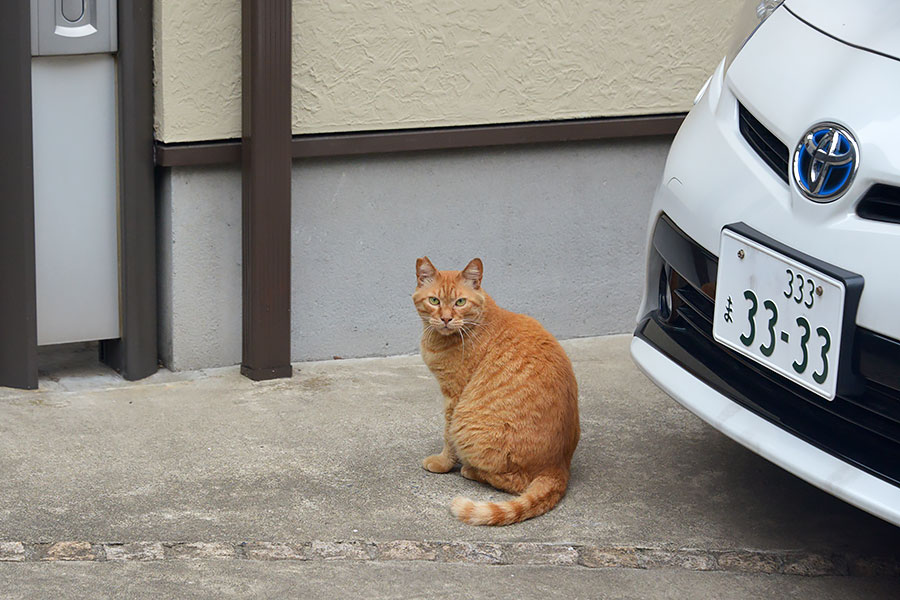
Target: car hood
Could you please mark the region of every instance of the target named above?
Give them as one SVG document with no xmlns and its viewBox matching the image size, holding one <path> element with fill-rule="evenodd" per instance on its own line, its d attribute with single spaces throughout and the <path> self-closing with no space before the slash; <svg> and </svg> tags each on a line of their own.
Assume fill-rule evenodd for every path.
<svg viewBox="0 0 900 600">
<path fill-rule="evenodd" d="M 793 14 L 811 25 L 836 38 L 849 44 L 900 60 L 900 2 L 892 0 L 789 0 L 784 4 Z"/>
</svg>

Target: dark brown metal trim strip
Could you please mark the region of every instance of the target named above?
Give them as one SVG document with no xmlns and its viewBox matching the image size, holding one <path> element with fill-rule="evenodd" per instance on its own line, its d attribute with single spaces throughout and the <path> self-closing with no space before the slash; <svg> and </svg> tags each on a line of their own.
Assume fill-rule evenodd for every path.
<svg viewBox="0 0 900 600">
<path fill-rule="evenodd" d="M 241 140 L 224 140 L 212 142 L 194 142 L 174 144 L 166 144 L 156 141 L 155 150 L 155 162 L 158 167 L 202 166 L 235 163 L 241 162 Z"/>
<path fill-rule="evenodd" d="M 156 233 L 153 120 L 152 0 L 134 0 L 119 3 L 118 95 L 120 266 L 120 298 L 122 335 L 120 339 L 101 342 L 101 358 L 120 372 L 128 380 L 140 379 L 156 372 L 158 365 Z"/>
<path fill-rule="evenodd" d="M 345 134 L 306 136 L 298 136 L 293 139 L 292 150 L 295 158 L 466 148 L 591 140 L 673 134 L 678 130 L 684 115 L 575 120 L 443 128 L 406 131 L 402 130 L 356 134 Z"/>
<path fill-rule="evenodd" d="M 655 136 L 675 134 L 686 116 L 682 113 L 665 115 L 584 119 L 506 124 L 332 134 L 316 134 L 293 136 L 291 143 L 292 158 L 304 158 L 465 148 Z M 241 140 L 222 140 L 213 142 L 167 144 L 156 142 L 156 165 L 163 167 L 194 166 L 233 163 L 241 160 Z"/>
<path fill-rule="evenodd" d="M 291 283 L 291 61 L 292 55 L 291 0 L 242 0 L 242 9 L 242 257 L 243 335 L 241 373 L 253 380 L 290 377 L 291 326 L 290 315 Z"/>
<path fill-rule="evenodd" d="M 0 22 L 0 84 L 2 103 L 0 114 L 0 230 L 0 386 L 34 389 L 38 386 L 35 263 L 31 76 L 30 7 L 29 2 L 10 2 L 5 8 L 5 13 Z"/>
</svg>

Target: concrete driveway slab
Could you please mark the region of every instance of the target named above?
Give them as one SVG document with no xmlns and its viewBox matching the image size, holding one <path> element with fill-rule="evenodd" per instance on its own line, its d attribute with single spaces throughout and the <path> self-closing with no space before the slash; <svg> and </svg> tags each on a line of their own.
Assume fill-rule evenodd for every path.
<svg viewBox="0 0 900 600">
<path fill-rule="evenodd" d="M 451 518 L 449 500 L 462 493 L 477 499 L 500 499 L 506 495 L 452 473 L 436 476 L 421 469 L 421 458 L 440 449 L 441 399 L 437 385 L 418 356 L 296 364 L 293 379 L 258 383 L 241 377 L 236 368 L 189 374 L 164 374 L 145 383 L 124 383 L 105 377 L 94 384 L 59 379 L 39 392 L 0 389 L 0 565 L 4 572 L 56 577 L 53 564 L 103 577 L 117 568 L 108 563 L 171 563 L 177 572 L 187 560 L 267 561 L 280 554 L 297 569 L 325 569 L 325 561 L 367 561 L 373 575 L 389 560 L 412 560 L 411 569 L 493 565 L 521 569 L 568 569 L 582 573 L 623 569 L 787 578 L 804 576 L 864 578 L 900 575 L 900 530 L 813 488 L 725 438 L 665 396 L 634 367 L 628 355 L 629 335 L 565 341 L 579 380 L 583 436 L 574 460 L 570 490 L 560 505 L 542 517 L 504 528 L 474 528 Z"/>
</svg>

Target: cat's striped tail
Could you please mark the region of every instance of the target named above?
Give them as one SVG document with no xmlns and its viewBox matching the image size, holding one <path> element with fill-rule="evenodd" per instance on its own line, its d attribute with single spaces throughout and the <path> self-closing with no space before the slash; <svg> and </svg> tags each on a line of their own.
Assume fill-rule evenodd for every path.
<svg viewBox="0 0 900 600">
<path fill-rule="evenodd" d="M 451 513 L 465 523 L 473 525 L 506 525 L 519 522 L 546 513 L 556 505 L 564 495 L 569 478 L 562 474 L 540 474 L 532 481 L 520 496 L 504 502 L 477 502 L 461 496 L 454 498 L 451 504 Z"/>
</svg>

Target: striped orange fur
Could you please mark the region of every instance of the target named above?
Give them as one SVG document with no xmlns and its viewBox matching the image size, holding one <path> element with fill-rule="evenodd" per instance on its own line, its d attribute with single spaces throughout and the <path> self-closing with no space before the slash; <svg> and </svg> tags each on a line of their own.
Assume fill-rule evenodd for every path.
<svg viewBox="0 0 900 600">
<path fill-rule="evenodd" d="M 580 435 L 577 385 L 570 361 L 554 337 L 533 318 L 501 309 L 481 287 L 483 262 L 475 258 L 461 271 L 438 271 L 426 257 L 416 260 L 417 286 L 412 298 L 424 325 L 421 346 L 421 356 L 438 381 L 444 397 L 444 443 L 442 452 L 424 459 L 423 468 L 434 473 L 447 473 L 459 462 L 463 476 L 519 496 L 504 502 L 477 502 L 458 496 L 451 504 L 451 512 L 462 521 L 475 525 L 506 525 L 543 514 L 555 506 L 564 494 L 568 483 L 570 463 Z"/>
</svg>

